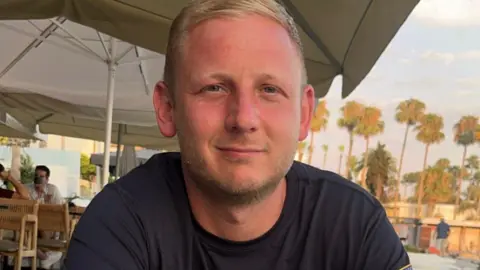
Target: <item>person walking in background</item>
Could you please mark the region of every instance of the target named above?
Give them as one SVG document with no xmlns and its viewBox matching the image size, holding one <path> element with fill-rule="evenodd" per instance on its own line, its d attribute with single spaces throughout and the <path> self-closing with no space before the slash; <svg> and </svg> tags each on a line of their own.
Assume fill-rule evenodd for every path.
<svg viewBox="0 0 480 270">
<path fill-rule="evenodd" d="M 446 254 L 447 241 L 450 231 L 450 225 L 445 222 L 444 218 L 441 218 L 439 223 L 436 228 L 436 244 L 437 248 L 440 252 L 440 256 L 444 257 Z"/>
</svg>

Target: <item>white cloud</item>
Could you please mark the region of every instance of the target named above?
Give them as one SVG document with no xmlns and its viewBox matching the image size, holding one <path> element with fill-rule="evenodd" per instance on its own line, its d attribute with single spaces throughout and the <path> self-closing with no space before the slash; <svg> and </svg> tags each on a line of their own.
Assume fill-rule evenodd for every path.
<svg viewBox="0 0 480 270">
<path fill-rule="evenodd" d="M 387 100 L 383 100 L 375 101 L 374 107 L 375 106 L 383 110 L 384 109 L 391 107 L 396 108 L 397 105 L 401 102 L 407 99 L 409 99 L 405 97 L 394 97 L 394 98 Z"/>
<path fill-rule="evenodd" d="M 436 61 L 440 61 L 447 65 L 452 63 L 455 59 L 455 55 L 452 53 L 437 52 L 431 51 L 427 51 L 420 55 L 421 59 L 432 60 Z"/>
<path fill-rule="evenodd" d="M 472 51 L 467 51 L 459 54 L 459 57 L 465 59 L 480 59 L 480 50 L 470 50 Z M 480 12 L 478 16 L 480 17 Z"/>
<path fill-rule="evenodd" d="M 474 94 L 474 91 L 472 90 L 457 90 L 459 91 L 455 91 L 454 94 L 459 97 L 466 97 L 470 96 Z"/>
<path fill-rule="evenodd" d="M 395 91 L 404 91 L 404 89 L 408 89 L 410 91 L 418 91 L 425 92 L 436 91 L 447 86 L 449 82 L 448 78 L 440 77 L 437 76 L 433 77 L 425 76 L 421 76 L 423 77 L 415 79 L 395 80 L 394 85 Z"/>
<path fill-rule="evenodd" d="M 459 85 L 465 88 L 475 89 L 475 91 L 471 90 L 472 91 L 468 90 L 472 94 L 476 93 L 480 93 L 480 77 L 467 77 L 465 78 L 461 78 L 456 81 Z"/>
<path fill-rule="evenodd" d="M 427 60 L 431 60 L 440 61 L 447 65 L 452 63 L 453 61 L 460 60 L 480 60 L 480 50 L 469 50 L 471 51 L 458 52 L 460 53 L 443 52 L 427 51 L 421 54 L 420 58 Z"/>
<path fill-rule="evenodd" d="M 480 1 L 476 0 L 421 0 L 412 14 L 414 17 L 419 19 L 426 23 L 435 25 L 459 27 L 466 26 L 480 26 Z"/>
<path fill-rule="evenodd" d="M 412 59 L 406 58 L 401 58 L 400 57 L 399 62 L 403 64 L 408 64 L 412 63 Z"/>
</svg>

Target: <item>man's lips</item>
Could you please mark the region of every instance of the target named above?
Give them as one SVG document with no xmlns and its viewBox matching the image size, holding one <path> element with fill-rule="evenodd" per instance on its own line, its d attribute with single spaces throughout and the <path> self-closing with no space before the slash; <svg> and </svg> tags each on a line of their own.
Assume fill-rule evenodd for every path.
<svg viewBox="0 0 480 270">
<path fill-rule="evenodd" d="M 265 149 L 258 147 L 217 147 L 218 150 L 223 154 L 228 156 L 237 157 L 245 157 L 249 156 L 256 155 L 266 152 Z"/>
</svg>

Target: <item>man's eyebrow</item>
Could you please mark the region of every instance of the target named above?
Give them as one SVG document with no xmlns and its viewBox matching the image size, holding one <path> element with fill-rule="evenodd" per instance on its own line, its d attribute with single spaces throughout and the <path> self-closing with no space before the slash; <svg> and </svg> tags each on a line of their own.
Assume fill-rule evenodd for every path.
<svg viewBox="0 0 480 270">
<path fill-rule="evenodd" d="M 204 77 L 208 78 L 212 78 L 220 80 L 232 80 L 232 76 L 227 73 L 221 72 L 215 72 L 208 74 Z M 277 78 L 277 77 L 271 74 L 267 73 L 257 73 L 259 74 L 255 74 L 255 76 L 257 79 L 266 80 L 276 80 Z"/>
<path fill-rule="evenodd" d="M 209 74 L 205 77 L 210 78 L 212 78 L 223 81 L 228 81 L 232 80 L 232 78 L 229 74 L 221 72 L 215 72 L 210 74 Z"/>
<path fill-rule="evenodd" d="M 235 81 L 233 77 L 227 73 L 221 72 L 214 72 L 205 75 L 200 78 L 207 79 L 213 79 L 221 82 L 229 86 L 233 86 L 235 85 Z"/>
</svg>

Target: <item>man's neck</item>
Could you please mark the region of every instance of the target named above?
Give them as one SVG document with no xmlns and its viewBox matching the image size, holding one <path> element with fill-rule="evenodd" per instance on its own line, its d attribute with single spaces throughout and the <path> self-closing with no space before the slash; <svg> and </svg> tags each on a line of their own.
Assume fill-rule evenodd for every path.
<svg viewBox="0 0 480 270">
<path fill-rule="evenodd" d="M 272 193 L 261 201 L 251 205 L 235 207 L 220 205 L 211 201 L 190 181 L 185 181 L 188 196 L 193 214 L 198 223 L 207 231 L 219 237 L 233 241 L 248 241 L 259 237 L 266 233 L 275 225 L 281 214 L 286 196 L 286 181 L 284 178 Z"/>
</svg>

